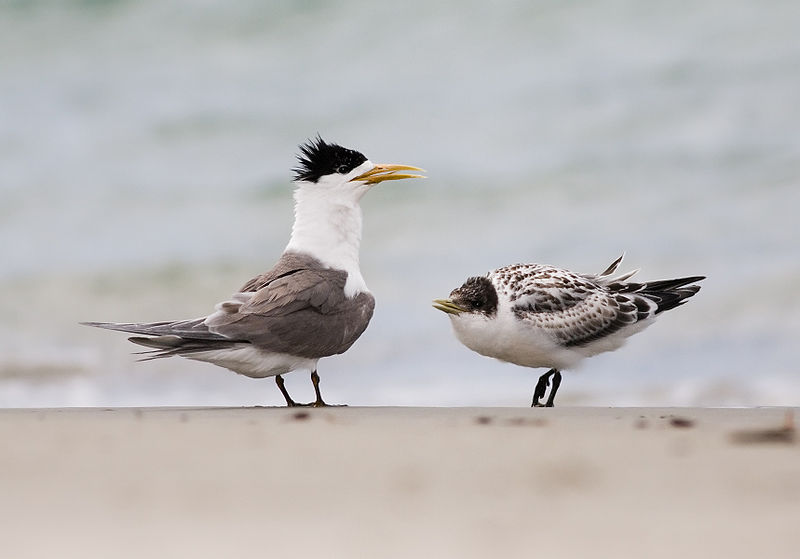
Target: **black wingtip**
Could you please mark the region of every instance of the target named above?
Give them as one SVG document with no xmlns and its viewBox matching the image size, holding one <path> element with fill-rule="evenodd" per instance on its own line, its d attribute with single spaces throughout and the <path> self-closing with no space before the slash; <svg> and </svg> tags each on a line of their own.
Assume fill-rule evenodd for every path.
<svg viewBox="0 0 800 559">
<path fill-rule="evenodd" d="M 705 279 L 699 276 L 688 278 L 683 278 L 673 281 L 682 283 L 672 285 L 666 288 L 657 286 L 655 290 L 649 285 L 642 293 L 655 301 L 657 305 L 656 314 L 675 308 L 684 304 L 700 290 L 702 287 L 693 283 Z"/>
<path fill-rule="evenodd" d="M 683 287 L 706 279 L 706 276 L 691 276 L 689 277 L 685 277 L 666 280 L 659 280 L 646 282 L 643 288 L 647 291 L 668 291 L 678 289 Z"/>
</svg>

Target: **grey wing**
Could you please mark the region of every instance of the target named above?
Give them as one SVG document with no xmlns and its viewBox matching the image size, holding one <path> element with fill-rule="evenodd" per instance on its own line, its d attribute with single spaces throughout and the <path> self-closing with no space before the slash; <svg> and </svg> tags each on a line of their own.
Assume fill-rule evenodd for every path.
<svg viewBox="0 0 800 559">
<path fill-rule="evenodd" d="M 182 321 L 169 321 L 149 323 L 83 323 L 92 326 L 135 333 L 153 338 L 128 338 L 133 342 L 164 351 L 158 357 L 216 349 L 238 343 L 251 343 L 262 349 L 304 357 L 317 358 L 344 352 L 354 343 L 367 327 L 374 309 L 374 298 L 368 293 L 361 293 L 349 299 L 343 293 L 348 273 L 326 268 L 314 258 L 303 254 L 286 252 L 270 271 L 254 278 L 229 300 L 218 304 L 215 312 L 207 317 Z"/>
<path fill-rule="evenodd" d="M 265 350 L 313 358 L 328 356 L 346 351 L 366 329 L 374 309 L 374 298 L 367 292 L 348 299 L 344 293 L 347 272 L 327 269 L 302 269 L 289 272 L 274 279 L 253 292 L 237 294 L 234 299 L 218 306 L 217 311 L 206 319 L 205 323 L 210 331 L 228 338 L 245 340 Z"/>
</svg>

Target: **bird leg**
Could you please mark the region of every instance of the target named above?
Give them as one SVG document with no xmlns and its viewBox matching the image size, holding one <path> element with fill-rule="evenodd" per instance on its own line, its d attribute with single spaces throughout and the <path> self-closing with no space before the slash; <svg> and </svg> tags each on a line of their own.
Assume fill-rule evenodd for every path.
<svg viewBox="0 0 800 559">
<path fill-rule="evenodd" d="M 553 368 L 541 375 L 536 385 L 533 396 L 531 407 L 553 407 L 555 395 L 561 383 L 561 373 L 557 369 Z M 544 397 L 546 390 L 549 385 L 549 379 L 552 375 L 553 379 L 553 385 L 549 396 L 545 404 L 540 403 L 540 399 Z"/>
<path fill-rule="evenodd" d="M 554 407 L 554 399 L 557 392 L 560 386 L 562 378 L 561 371 L 555 370 L 552 381 L 552 386 L 550 394 L 547 401 L 545 405 L 547 407 Z"/>
<path fill-rule="evenodd" d="M 539 378 L 534 391 L 533 396 L 531 407 L 543 407 L 539 400 L 544 397 L 546 390 L 549 385 L 549 377 L 554 374 L 555 369 L 551 369 L 542 375 Z"/>
<path fill-rule="evenodd" d="M 276 383 L 284 398 L 285 398 L 287 407 L 331 407 L 332 405 L 326 403 L 322 398 L 319 386 L 320 378 L 316 370 L 311 372 L 311 378 L 314 388 L 316 396 L 316 400 L 311 403 L 299 403 L 293 400 L 286 389 L 284 380 L 280 374 L 275 376 Z M 333 406 L 337 406 L 335 403 Z"/>
<path fill-rule="evenodd" d="M 340 404 L 327 404 L 322 398 L 319 386 L 320 378 L 316 370 L 311 372 L 311 378 L 314 388 L 316 396 L 316 401 L 310 404 L 313 407 L 321 407 L 344 406 Z"/>
<path fill-rule="evenodd" d="M 289 394 L 285 386 L 284 380 L 281 375 L 276 375 L 275 378 L 276 383 L 284 398 L 285 398 L 287 407 L 300 407 L 307 406 L 310 404 L 300 404 L 294 401 Z"/>
</svg>

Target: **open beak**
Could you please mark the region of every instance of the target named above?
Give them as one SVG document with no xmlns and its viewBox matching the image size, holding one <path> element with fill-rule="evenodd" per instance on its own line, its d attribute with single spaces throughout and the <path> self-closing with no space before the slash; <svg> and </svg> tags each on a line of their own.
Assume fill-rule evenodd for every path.
<svg viewBox="0 0 800 559">
<path fill-rule="evenodd" d="M 459 306 L 449 299 L 437 299 L 433 301 L 433 307 L 444 312 L 448 314 L 458 315 L 462 312 L 466 312 L 466 309 Z"/>
<path fill-rule="evenodd" d="M 397 173 L 397 171 L 411 170 L 412 171 L 425 171 L 416 167 L 404 165 L 390 164 L 377 164 L 374 168 L 350 180 L 350 182 L 358 181 L 362 181 L 370 185 L 389 180 L 397 180 L 415 178 L 427 178 L 421 175 L 413 174 Z"/>
</svg>

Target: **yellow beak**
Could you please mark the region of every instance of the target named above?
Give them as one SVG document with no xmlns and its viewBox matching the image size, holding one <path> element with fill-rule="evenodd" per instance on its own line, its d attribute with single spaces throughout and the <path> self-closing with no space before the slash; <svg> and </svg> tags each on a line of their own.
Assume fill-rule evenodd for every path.
<svg viewBox="0 0 800 559">
<path fill-rule="evenodd" d="M 374 168 L 350 180 L 350 182 L 358 181 L 362 181 L 370 185 L 389 180 L 397 180 L 415 178 L 427 178 L 423 176 L 415 174 L 401 174 L 396 172 L 401 170 L 424 171 L 424 170 L 416 167 L 404 165 L 390 164 L 377 164 Z"/>
<path fill-rule="evenodd" d="M 448 314 L 452 314 L 456 315 L 467 310 L 456 304 L 450 299 L 437 299 L 433 301 L 433 307 L 444 312 Z"/>
</svg>

